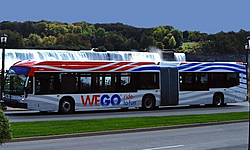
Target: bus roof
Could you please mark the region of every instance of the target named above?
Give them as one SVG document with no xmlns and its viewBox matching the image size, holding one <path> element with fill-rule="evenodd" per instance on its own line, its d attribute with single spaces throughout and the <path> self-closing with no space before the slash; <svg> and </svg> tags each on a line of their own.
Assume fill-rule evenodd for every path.
<svg viewBox="0 0 250 150">
<path fill-rule="evenodd" d="M 92 72 L 113 71 L 154 71 L 159 70 L 159 66 L 154 62 L 138 62 L 118 61 L 65 61 L 67 60 L 59 61 L 32 61 L 28 60 L 30 61 L 21 61 L 17 62 L 12 66 L 18 66 L 27 67 L 31 68 L 31 74 L 34 74 L 34 72 L 55 71 L 62 72 Z"/>
<path fill-rule="evenodd" d="M 33 61 L 27 60 L 29 61 L 19 61 L 12 66 L 20 66 L 27 67 L 31 68 L 30 75 L 34 75 L 34 72 L 44 72 L 48 71 L 59 72 L 108 72 L 106 71 L 113 72 L 156 72 L 160 71 L 160 67 L 164 67 L 173 66 L 177 67 L 180 72 L 222 72 L 220 71 L 227 72 L 245 72 L 245 67 L 243 63 L 239 62 L 174 62 L 166 61 L 157 63 L 153 62 L 142 62 L 120 61 L 71 61 L 66 60 L 56 61 Z"/>
</svg>

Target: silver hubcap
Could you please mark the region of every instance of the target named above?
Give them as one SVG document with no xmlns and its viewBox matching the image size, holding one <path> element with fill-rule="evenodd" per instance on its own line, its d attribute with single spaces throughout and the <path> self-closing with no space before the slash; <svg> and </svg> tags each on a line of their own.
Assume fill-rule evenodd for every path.
<svg viewBox="0 0 250 150">
<path fill-rule="evenodd" d="M 150 98 L 146 98 L 145 101 L 145 107 L 147 108 L 151 108 L 153 104 L 152 101 L 152 99 Z"/>
<path fill-rule="evenodd" d="M 69 102 L 67 101 L 63 101 L 62 104 L 62 111 L 65 112 L 69 112 L 71 108 L 71 106 Z"/>
<path fill-rule="evenodd" d="M 217 105 L 221 105 L 222 101 L 221 97 L 219 96 L 218 95 L 215 99 L 215 104 Z"/>
</svg>

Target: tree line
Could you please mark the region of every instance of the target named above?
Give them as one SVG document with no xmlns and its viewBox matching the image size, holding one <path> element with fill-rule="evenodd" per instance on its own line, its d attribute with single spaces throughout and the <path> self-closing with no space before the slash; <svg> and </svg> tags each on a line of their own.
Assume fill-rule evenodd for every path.
<svg viewBox="0 0 250 150">
<path fill-rule="evenodd" d="M 244 46 L 247 41 L 246 37 L 250 35 L 250 32 L 242 30 L 235 32 L 232 31 L 227 33 L 223 32 L 212 34 L 202 33 L 198 31 L 181 31 L 170 25 L 150 28 L 138 28 L 120 23 L 100 24 L 90 24 L 86 22 L 78 22 L 70 24 L 53 21 L 48 21 L 42 20 L 37 22 L 33 21 L 17 22 L 4 21 L 0 23 L 0 33 L 5 32 L 8 36 L 7 48 L 24 48 L 47 49 L 67 49 L 76 50 L 96 48 L 102 51 L 108 50 L 110 51 L 115 50 L 124 51 L 133 50 L 146 51 L 152 46 L 162 50 L 167 49 L 174 49 L 178 51 L 182 51 L 182 42 L 197 42 L 202 44 L 191 52 L 211 53 L 209 52 L 224 53 L 244 53 Z"/>
</svg>

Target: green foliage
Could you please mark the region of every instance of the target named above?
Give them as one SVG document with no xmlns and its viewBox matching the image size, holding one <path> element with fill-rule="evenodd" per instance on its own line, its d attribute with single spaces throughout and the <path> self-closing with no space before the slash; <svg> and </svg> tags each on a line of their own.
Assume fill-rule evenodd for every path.
<svg viewBox="0 0 250 150">
<path fill-rule="evenodd" d="M 163 43 L 161 42 L 156 42 L 156 48 L 161 49 L 159 50 L 164 50 L 164 46 L 165 47 Z"/>
<path fill-rule="evenodd" d="M 131 50 L 134 49 L 135 50 L 139 49 L 139 45 L 137 41 L 133 38 L 129 38 L 127 41 L 127 48 Z"/>
<path fill-rule="evenodd" d="M 155 46 L 161 49 L 176 49 L 180 51 L 196 53 L 198 52 L 205 53 L 219 53 L 223 54 L 225 53 L 240 54 L 245 53 L 244 46 L 250 33 L 243 30 L 236 32 L 231 31 L 227 33 L 221 32 L 214 34 L 201 33 L 200 31 L 185 31 L 183 32 L 171 26 L 163 26 L 151 28 L 138 28 L 120 23 L 102 24 L 91 24 L 84 22 L 78 22 L 71 24 L 64 23 L 53 21 L 54 22 L 42 20 L 37 22 L 32 21 L 18 22 L 14 22 L 6 21 L 0 22 L 0 33 L 4 32 L 9 35 L 7 46 L 7 48 L 35 48 L 58 49 L 88 49 L 100 47 L 107 50 L 144 50 L 151 46 Z M 192 42 L 201 43 L 198 47 L 194 47 L 188 50 L 181 47 L 184 42 Z"/>
<path fill-rule="evenodd" d="M 4 142 L 12 139 L 11 130 L 10 125 L 7 118 L 4 114 L 1 108 L 0 109 L 0 144 L 1 146 Z"/>
<path fill-rule="evenodd" d="M 175 36 L 171 36 L 171 38 L 169 40 L 169 46 L 170 48 L 174 48 L 176 45 L 176 41 L 174 37 Z"/>
<path fill-rule="evenodd" d="M 149 36 L 143 36 L 141 40 L 140 41 L 140 46 L 142 49 L 146 49 L 150 47 L 151 46 L 155 46 L 155 41 L 153 37 Z"/>
<path fill-rule="evenodd" d="M 32 47 L 36 47 L 34 48 L 39 47 L 42 45 L 42 40 L 40 36 L 36 34 L 31 33 L 28 38 L 27 42 L 27 46 L 28 45 Z"/>
</svg>

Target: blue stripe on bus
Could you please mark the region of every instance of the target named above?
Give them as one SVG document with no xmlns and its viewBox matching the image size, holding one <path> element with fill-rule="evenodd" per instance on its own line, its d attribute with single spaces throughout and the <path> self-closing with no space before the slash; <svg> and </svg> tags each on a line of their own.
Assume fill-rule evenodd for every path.
<svg viewBox="0 0 250 150">
<path fill-rule="evenodd" d="M 202 64 L 201 66 L 205 67 L 203 66 L 209 66 L 218 65 L 229 66 L 234 67 L 240 69 L 245 69 L 245 66 L 241 65 L 234 64 L 222 63 L 214 63 L 210 64 Z"/>
<path fill-rule="evenodd" d="M 244 71 L 238 70 L 233 68 L 223 67 L 210 67 L 212 68 L 208 68 L 201 70 L 201 72 L 204 71 L 219 70 L 226 70 L 230 71 L 237 72 L 244 74 L 246 74 L 246 72 Z"/>
<path fill-rule="evenodd" d="M 237 86 L 237 88 L 241 88 L 242 89 L 247 90 L 247 88 L 243 87 Z"/>
<path fill-rule="evenodd" d="M 156 66 L 151 66 L 153 67 L 143 67 L 132 70 L 133 71 L 139 71 L 152 70 L 160 70 L 160 67 Z"/>
<path fill-rule="evenodd" d="M 246 85 L 248 84 L 244 82 L 240 82 L 240 84 L 242 84 Z"/>
<path fill-rule="evenodd" d="M 202 63 L 192 63 L 188 64 L 182 65 L 177 68 L 180 70 L 184 69 L 197 65 Z"/>
<path fill-rule="evenodd" d="M 240 69 L 246 69 L 245 66 L 234 64 L 218 63 L 210 63 L 204 64 L 198 63 L 193 63 L 189 64 L 181 66 L 178 67 L 179 70 L 186 69 L 188 69 L 188 70 L 185 71 L 195 71 L 200 69 L 204 67 L 211 66 L 211 67 L 216 66 L 225 66 L 232 67 Z M 188 68 L 193 66 L 196 66 L 196 67 L 190 68 L 189 70 Z M 198 64 L 202 64 L 200 65 Z M 197 65 L 199 66 L 197 66 L 196 65 Z"/>
</svg>

